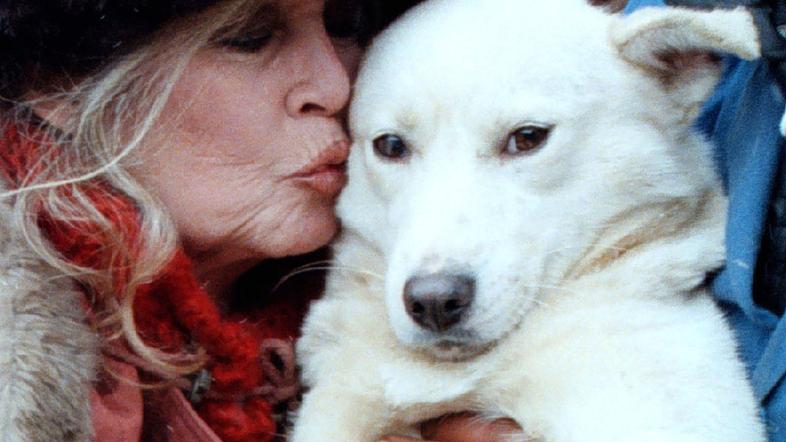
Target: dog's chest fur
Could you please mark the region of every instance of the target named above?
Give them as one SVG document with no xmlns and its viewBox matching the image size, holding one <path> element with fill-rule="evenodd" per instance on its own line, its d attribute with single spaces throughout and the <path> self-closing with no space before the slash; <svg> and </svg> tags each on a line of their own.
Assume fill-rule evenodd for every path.
<svg viewBox="0 0 786 442">
<path fill-rule="evenodd" d="M 692 380 L 674 378 L 670 384 L 641 382 L 683 368 L 701 373 L 732 372 L 739 378 L 744 376 L 733 352 L 733 337 L 705 290 L 701 288 L 665 296 L 657 283 L 647 293 L 639 283 L 625 283 L 635 262 L 591 275 L 545 296 L 543 305 L 529 312 L 525 322 L 492 350 L 467 362 L 437 362 L 425 355 L 403 349 L 384 320 L 386 313 L 378 286 L 355 286 L 358 281 L 348 273 L 332 277 L 331 289 L 346 293 L 362 293 L 366 299 L 328 298 L 314 306 L 300 349 L 305 361 L 307 383 L 317 383 L 328 366 L 333 383 L 341 386 L 347 398 L 362 396 L 387 405 L 376 433 L 408 433 L 417 422 L 448 413 L 472 410 L 487 416 L 517 416 L 531 435 L 558 440 L 550 423 L 557 419 L 576 419 L 585 415 L 587 406 L 600 409 L 615 401 L 614 408 L 638 410 L 631 417 L 616 416 L 635 427 L 635 417 L 651 415 L 640 410 L 672 409 L 674 393 Z M 343 260 L 340 245 L 337 258 L 340 264 L 358 265 L 362 263 Z M 698 414 L 702 404 L 682 404 Z M 747 391 L 741 390 L 738 401 L 745 404 Z M 577 396 L 581 398 L 576 407 L 570 405 Z"/>
</svg>

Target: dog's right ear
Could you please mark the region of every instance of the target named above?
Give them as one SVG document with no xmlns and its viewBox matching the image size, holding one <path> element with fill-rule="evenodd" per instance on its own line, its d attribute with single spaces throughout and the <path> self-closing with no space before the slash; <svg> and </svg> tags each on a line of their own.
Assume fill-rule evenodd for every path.
<svg viewBox="0 0 786 442">
<path fill-rule="evenodd" d="M 757 32 L 752 15 L 743 8 L 728 10 L 702 11 L 679 8 L 646 8 L 619 19 L 611 28 L 611 40 L 623 59 L 657 78 L 675 103 L 693 115 L 713 89 L 721 73 L 720 53 L 730 53 L 745 59 L 753 59 L 761 56 Z"/>
<path fill-rule="evenodd" d="M 622 11 L 625 7 L 628 1 L 629 0 L 588 0 L 591 5 L 603 8 L 607 11 L 612 13 L 616 13 Z"/>
</svg>

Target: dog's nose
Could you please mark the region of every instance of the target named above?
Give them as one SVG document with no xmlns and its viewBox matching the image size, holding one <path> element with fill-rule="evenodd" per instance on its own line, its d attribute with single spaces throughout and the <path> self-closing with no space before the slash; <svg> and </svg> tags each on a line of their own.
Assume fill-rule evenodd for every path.
<svg viewBox="0 0 786 442">
<path fill-rule="evenodd" d="M 475 295 L 475 279 L 470 276 L 442 273 L 413 277 L 406 281 L 403 295 L 407 313 L 417 324 L 426 329 L 437 332 L 444 331 L 462 320 Z"/>
</svg>

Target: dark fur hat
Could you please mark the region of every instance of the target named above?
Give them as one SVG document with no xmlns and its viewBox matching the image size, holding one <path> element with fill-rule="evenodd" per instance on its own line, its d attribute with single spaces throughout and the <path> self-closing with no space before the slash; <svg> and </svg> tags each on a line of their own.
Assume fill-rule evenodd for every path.
<svg viewBox="0 0 786 442">
<path fill-rule="evenodd" d="M 199 11 L 222 0 L 0 0 L 0 108 L 17 98 L 28 88 L 45 84 L 50 77 L 66 76 L 79 77 L 105 65 L 114 57 L 128 53 L 147 36 L 171 19 Z M 326 17 L 328 29 L 334 36 L 352 36 L 364 43 L 401 13 L 422 0 L 325 0 L 329 10 L 336 13 Z"/>
<path fill-rule="evenodd" d="M 82 75 L 99 67 L 111 57 L 128 51 L 145 36 L 157 29 L 166 21 L 205 8 L 219 0 L 1 0 L 0 5 L 0 98 L 15 99 L 22 90 L 20 80 L 31 81 L 30 74 L 37 73 Z"/>
</svg>

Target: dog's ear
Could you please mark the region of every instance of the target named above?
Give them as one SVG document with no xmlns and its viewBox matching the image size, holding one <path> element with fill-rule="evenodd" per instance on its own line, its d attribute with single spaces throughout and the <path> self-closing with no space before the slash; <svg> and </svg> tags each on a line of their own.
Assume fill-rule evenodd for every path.
<svg viewBox="0 0 786 442">
<path fill-rule="evenodd" d="M 627 4 L 628 0 L 588 0 L 591 5 L 603 8 L 607 11 L 613 13 L 617 13 L 623 10 Z"/>
<path fill-rule="evenodd" d="M 730 53 L 745 59 L 754 59 L 761 55 L 757 32 L 752 15 L 743 8 L 728 10 L 702 11 L 679 8 L 645 8 L 620 19 L 613 24 L 611 31 L 611 39 L 622 58 L 660 80 L 677 105 L 693 113 L 712 91 L 721 73 L 721 61 L 719 54 Z"/>
</svg>

